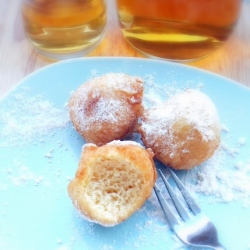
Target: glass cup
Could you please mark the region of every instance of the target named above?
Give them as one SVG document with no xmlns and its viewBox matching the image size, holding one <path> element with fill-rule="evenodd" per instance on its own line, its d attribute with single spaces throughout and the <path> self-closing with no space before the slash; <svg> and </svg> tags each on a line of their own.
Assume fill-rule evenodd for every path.
<svg viewBox="0 0 250 250">
<path fill-rule="evenodd" d="M 122 31 L 124 36 L 129 43 L 141 53 L 151 58 L 162 58 L 177 61 L 182 61 L 198 59 L 208 55 L 223 44 L 228 38 L 233 30 L 238 19 L 242 0 L 147 0 L 116 0 L 118 14 Z"/>
<path fill-rule="evenodd" d="M 105 0 L 22 0 L 22 13 L 25 32 L 28 39 L 33 45 L 37 51 L 47 57 L 57 60 L 65 59 L 82 56 L 92 51 L 101 41 L 105 35 L 106 25 L 106 4 Z"/>
</svg>

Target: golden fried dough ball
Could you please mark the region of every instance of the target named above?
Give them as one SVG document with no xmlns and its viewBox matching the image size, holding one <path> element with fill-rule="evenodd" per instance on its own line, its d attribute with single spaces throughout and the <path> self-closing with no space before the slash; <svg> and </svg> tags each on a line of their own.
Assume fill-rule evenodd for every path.
<svg viewBox="0 0 250 250">
<path fill-rule="evenodd" d="M 68 185 L 68 192 L 73 204 L 83 217 L 88 220 L 98 223 L 105 226 L 113 226 L 120 223 L 129 217 L 144 204 L 144 203 L 151 195 L 152 189 L 156 180 L 156 172 L 154 163 L 152 159 L 154 153 L 149 149 L 145 149 L 138 143 L 131 141 L 113 141 L 103 146 L 99 147 L 93 144 L 86 144 L 83 149 L 79 165 L 75 177 Z"/>
<path fill-rule="evenodd" d="M 152 148 L 156 158 L 165 164 L 177 169 L 189 169 L 200 164 L 213 155 L 220 142 L 220 135 L 221 127 L 216 107 L 212 102 L 207 95 L 197 90 L 191 89 L 174 96 L 161 105 L 161 106 L 145 110 L 142 116 L 142 124 L 139 128 L 145 147 Z"/>
<path fill-rule="evenodd" d="M 72 95 L 69 101 L 69 108 L 71 121 L 76 129 L 83 137 L 87 141 L 95 144 L 99 146 L 103 145 L 113 140 L 119 140 L 124 138 L 133 131 L 137 123 L 138 118 L 141 114 L 142 108 L 143 83 L 141 79 L 137 77 L 131 76 L 121 73 L 109 73 L 93 79 L 80 86 Z"/>
</svg>

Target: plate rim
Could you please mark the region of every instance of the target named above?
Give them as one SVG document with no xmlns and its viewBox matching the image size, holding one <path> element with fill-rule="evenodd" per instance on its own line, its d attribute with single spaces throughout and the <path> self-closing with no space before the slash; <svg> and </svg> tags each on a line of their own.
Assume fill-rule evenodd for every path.
<svg viewBox="0 0 250 250">
<path fill-rule="evenodd" d="M 92 57 L 85 57 L 68 59 L 60 61 L 58 61 L 40 68 L 34 71 L 27 75 L 18 82 L 13 86 L 1 97 L 0 96 L 0 101 L 3 101 L 10 93 L 14 91 L 24 82 L 33 77 L 37 74 L 39 74 L 51 68 L 58 67 L 60 67 L 60 65 L 70 64 L 75 62 L 96 61 L 131 61 L 147 63 L 160 64 L 167 65 L 179 68 L 183 68 L 189 70 L 199 72 L 203 74 L 208 75 L 227 82 L 229 84 L 233 85 L 242 89 L 249 92 L 250 94 L 250 87 L 247 86 L 227 77 L 211 71 L 193 66 L 176 62 L 169 61 L 165 60 L 161 60 L 148 58 L 130 57 L 118 57 L 106 56 L 100 57 L 94 56 Z"/>
</svg>

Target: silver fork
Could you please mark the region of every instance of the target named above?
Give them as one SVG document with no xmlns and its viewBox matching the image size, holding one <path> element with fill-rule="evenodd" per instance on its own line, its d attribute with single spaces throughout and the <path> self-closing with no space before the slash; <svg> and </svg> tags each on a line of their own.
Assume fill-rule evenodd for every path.
<svg viewBox="0 0 250 250">
<path fill-rule="evenodd" d="M 211 248 L 209 249 L 221 250 L 225 249 L 219 242 L 216 228 L 206 215 L 204 215 L 198 205 L 190 195 L 182 183 L 172 170 L 168 166 L 167 168 L 170 173 L 181 193 L 189 209 L 186 209 L 181 202 L 166 179 L 161 170 L 158 171 L 162 179 L 176 209 L 180 217 L 176 216 L 169 205 L 166 201 L 162 193 L 156 183 L 154 187 L 155 192 L 168 223 L 171 228 L 183 243 L 196 247 Z"/>
</svg>

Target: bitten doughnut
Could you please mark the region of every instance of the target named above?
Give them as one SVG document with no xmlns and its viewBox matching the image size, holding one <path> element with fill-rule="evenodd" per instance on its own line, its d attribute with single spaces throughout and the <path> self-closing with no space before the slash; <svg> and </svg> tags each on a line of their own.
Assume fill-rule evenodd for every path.
<svg viewBox="0 0 250 250">
<path fill-rule="evenodd" d="M 142 123 L 139 129 L 139 134 L 140 133 L 145 146 L 152 149 L 156 158 L 165 164 L 177 169 L 189 169 L 200 164 L 213 155 L 220 142 L 220 134 L 221 128 L 218 114 L 215 106 L 208 96 L 200 91 L 190 89 L 174 96 L 159 106 L 144 111 L 142 117 Z"/>
<path fill-rule="evenodd" d="M 78 168 L 75 177 L 68 185 L 68 192 L 73 204 L 81 214 L 85 218 L 89 220 L 105 226 L 113 226 L 122 222 L 132 215 L 135 211 L 139 209 L 150 196 L 156 179 L 156 172 L 154 163 L 152 159 L 154 153 L 149 149 L 145 149 L 138 143 L 131 141 L 114 141 L 100 147 L 93 144 L 84 144 L 82 153 Z"/>
<path fill-rule="evenodd" d="M 83 137 L 88 142 L 93 143 L 99 146 L 103 145 L 111 141 L 116 140 L 124 139 L 128 134 L 132 132 L 137 124 L 138 117 L 140 116 L 142 109 L 143 83 L 141 79 L 137 77 L 128 75 L 121 73 L 109 73 L 90 80 L 79 87 L 72 95 L 69 101 L 69 108 L 71 121 L 76 129 Z"/>
</svg>

